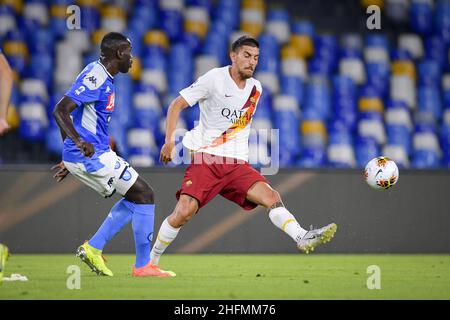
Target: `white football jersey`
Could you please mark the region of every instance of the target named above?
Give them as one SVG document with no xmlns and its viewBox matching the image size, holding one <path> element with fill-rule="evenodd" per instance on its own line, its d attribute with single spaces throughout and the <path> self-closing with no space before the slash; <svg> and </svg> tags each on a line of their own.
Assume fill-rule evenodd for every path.
<svg viewBox="0 0 450 320">
<path fill-rule="evenodd" d="M 201 152 L 248 161 L 248 141 L 252 119 L 262 92 L 262 87 L 259 81 L 253 78 L 247 79 L 245 89 L 240 89 L 231 77 L 229 70 L 230 66 L 212 69 L 190 86 L 180 91 L 180 95 L 192 106 L 198 102 L 200 109 L 200 117 L 198 125 L 186 134 L 183 140 L 183 146 L 195 152 Z"/>
</svg>

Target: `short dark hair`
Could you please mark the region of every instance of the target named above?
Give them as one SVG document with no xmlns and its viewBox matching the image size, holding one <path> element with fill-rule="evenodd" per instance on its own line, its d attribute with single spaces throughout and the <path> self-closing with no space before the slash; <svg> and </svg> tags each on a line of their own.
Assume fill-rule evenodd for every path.
<svg viewBox="0 0 450 320">
<path fill-rule="evenodd" d="M 245 45 L 248 46 L 259 48 L 259 42 L 255 39 L 251 37 L 245 35 L 243 36 L 242 36 L 232 43 L 231 50 L 233 52 L 237 52 L 241 47 Z"/>
<path fill-rule="evenodd" d="M 124 35 L 120 33 L 116 32 L 110 32 L 105 35 L 102 40 L 101 43 L 100 47 L 102 55 L 106 56 L 110 56 L 115 54 L 120 47 L 126 44 L 129 44 L 129 39 Z"/>
</svg>

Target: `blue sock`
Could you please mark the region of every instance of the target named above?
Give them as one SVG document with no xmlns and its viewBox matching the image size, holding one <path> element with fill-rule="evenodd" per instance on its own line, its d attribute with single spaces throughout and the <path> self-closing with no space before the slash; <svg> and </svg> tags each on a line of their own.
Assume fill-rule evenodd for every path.
<svg viewBox="0 0 450 320">
<path fill-rule="evenodd" d="M 132 227 L 134 234 L 135 241 L 136 259 L 135 265 L 137 269 L 146 265 L 150 262 L 150 255 L 152 240 L 154 225 L 154 216 L 155 204 L 134 204 L 134 209 L 132 217 Z"/>
<path fill-rule="evenodd" d="M 133 213 L 132 209 L 134 204 L 124 199 L 120 199 L 113 207 L 105 220 L 93 237 L 88 242 L 91 246 L 97 249 L 102 250 L 106 243 L 114 237 L 124 226 L 130 222 Z"/>
</svg>

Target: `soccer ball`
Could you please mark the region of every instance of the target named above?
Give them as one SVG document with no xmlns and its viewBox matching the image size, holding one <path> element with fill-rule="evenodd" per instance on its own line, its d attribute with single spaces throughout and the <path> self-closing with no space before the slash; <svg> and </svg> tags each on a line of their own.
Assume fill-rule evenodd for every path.
<svg viewBox="0 0 450 320">
<path fill-rule="evenodd" d="M 368 185 L 377 190 L 389 189 L 397 183 L 399 176 L 399 171 L 397 166 L 395 162 L 387 157 L 381 156 L 382 157 L 377 157 L 369 161 L 366 166 L 364 172 L 364 176 Z"/>
</svg>

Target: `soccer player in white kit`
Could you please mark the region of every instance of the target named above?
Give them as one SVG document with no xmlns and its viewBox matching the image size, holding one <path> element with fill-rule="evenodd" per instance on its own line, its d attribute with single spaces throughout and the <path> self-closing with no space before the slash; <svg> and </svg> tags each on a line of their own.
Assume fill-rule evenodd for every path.
<svg viewBox="0 0 450 320">
<path fill-rule="evenodd" d="M 333 236 L 337 228 L 336 224 L 332 223 L 324 227 L 308 231 L 302 228 L 294 216 L 285 208 L 279 193 L 271 187 L 266 179 L 248 163 L 248 141 L 252 119 L 262 92 L 261 83 L 252 77 L 259 59 L 259 43 L 251 37 L 243 36 L 232 44 L 230 56 L 233 65 L 211 70 L 199 78 L 194 84 L 180 91 L 180 95 L 172 102 L 168 110 L 165 143 L 161 151 L 160 160 L 165 163 L 171 161 L 175 145 L 174 134 L 180 111 L 199 102 L 200 112 L 200 123 L 184 136 L 183 145 L 192 152 L 192 162 L 186 171 L 181 188 L 177 193 L 178 202 L 173 212 L 163 221 L 151 253 L 151 262 L 158 266 L 160 256 L 177 235 L 181 227 L 202 207 L 219 194 L 227 199 L 236 203 L 247 211 L 260 205 L 266 208 L 271 222 L 290 236 L 301 251 L 308 253 L 320 244 L 329 241 Z"/>
</svg>

